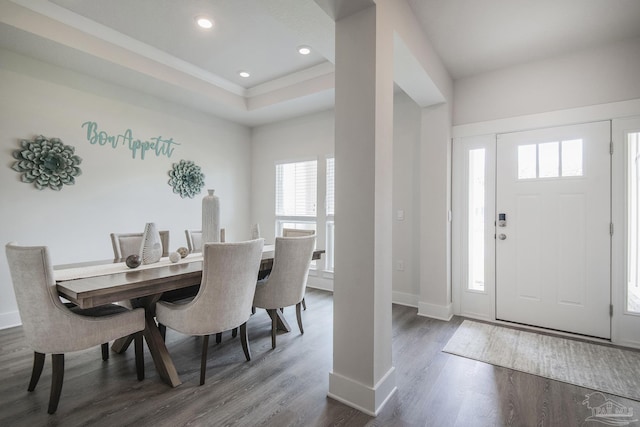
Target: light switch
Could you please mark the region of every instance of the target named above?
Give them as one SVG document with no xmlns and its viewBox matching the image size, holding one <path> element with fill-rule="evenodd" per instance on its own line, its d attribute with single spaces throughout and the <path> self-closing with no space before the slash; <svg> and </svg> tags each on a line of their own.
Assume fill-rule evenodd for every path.
<svg viewBox="0 0 640 427">
<path fill-rule="evenodd" d="M 397 211 L 397 220 L 399 221 L 403 221 L 404 219 L 404 210 L 400 209 L 398 210 Z"/>
<path fill-rule="evenodd" d="M 399 271 L 404 271 L 404 261 L 402 260 L 398 260 L 397 263 L 396 269 Z"/>
</svg>

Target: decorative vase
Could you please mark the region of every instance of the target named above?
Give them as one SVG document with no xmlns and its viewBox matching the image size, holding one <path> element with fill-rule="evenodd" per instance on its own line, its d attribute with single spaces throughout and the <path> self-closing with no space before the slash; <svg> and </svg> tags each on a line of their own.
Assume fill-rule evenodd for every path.
<svg viewBox="0 0 640 427">
<path fill-rule="evenodd" d="M 204 196 L 202 202 L 202 244 L 207 243 L 220 241 L 220 226 L 219 219 L 220 213 L 219 198 L 214 194 L 214 190 L 210 189 L 208 191 L 208 195 Z"/>
<path fill-rule="evenodd" d="M 144 230 L 140 252 L 140 257 L 143 264 L 150 264 L 158 262 L 161 258 L 163 251 L 160 235 L 155 224 L 156 223 L 147 223 Z"/>
</svg>

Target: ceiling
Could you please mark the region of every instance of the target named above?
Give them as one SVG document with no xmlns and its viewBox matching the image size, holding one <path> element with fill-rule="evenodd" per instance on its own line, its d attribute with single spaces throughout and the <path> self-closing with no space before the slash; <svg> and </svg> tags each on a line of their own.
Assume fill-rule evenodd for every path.
<svg viewBox="0 0 640 427">
<path fill-rule="evenodd" d="M 321 6 L 326 0 L 0 0 L 0 46 L 10 50 L 130 88 L 250 126 L 256 125 L 333 107 L 334 23 Z M 451 76 L 456 79 L 522 63 L 565 54 L 640 36 L 640 0 L 406 0 Z M 209 30 L 197 29 L 194 18 L 205 15 L 213 19 L 214 27 Z M 311 54 L 304 56 L 296 52 L 300 45 L 311 46 Z M 241 70 L 252 74 L 247 79 L 239 76 Z"/>
</svg>

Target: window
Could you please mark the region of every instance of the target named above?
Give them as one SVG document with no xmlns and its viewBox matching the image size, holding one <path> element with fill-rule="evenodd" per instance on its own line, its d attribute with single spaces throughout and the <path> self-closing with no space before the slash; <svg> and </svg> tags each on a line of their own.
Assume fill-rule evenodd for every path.
<svg viewBox="0 0 640 427">
<path fill-rule="evenodd" d="M 627 178 L 627 202 L 628 210 L 627 214 L 628 240 L 627 254 L 628 258 L 627 267 L 627 311 L 634 313 L 640 313 L 640 184 L 640 132 L 635 132 L 627 134 L 628 153 Z"/>
<path fill-rule="evenodd" d="M 468 169 L 468 187 L 469 191 L 468 196 L 468 273 L 467 289 L 475 291 L 484 291 L 485 287 L 484 267 L 485 261 L 485 253 L 484 249 L 485 239 L 484 233 L 485 223 L 485 148 L 480 149 L 474 149 L 469 151 Z"/>
<path fill-rule="evenodd" d="M 291 217 L 316 218 L 317 184 L 317 160 L 300 162 L 276 164 L 276 217 Z"/>
<path fill-rule="evenodd" d="M 577 177 L 583 175 L 583 159 L 582 146 L 583 142 L 580 138 L 575 140 L 557 141 L 536 144 L 522 145 L 518 147 L 518 179 L 550 178 L 565 177 Z"/>
<path fill-rule="evenodd" d="M 334 267 L 334 233 L 335 229 L 334 216 L 335 199 L 334 195 L 335 183 L 335 158 L 327 158 L 326 165 L 326 260 L 325 269 L 328 271 L 333 271 Z"/>
</svg>

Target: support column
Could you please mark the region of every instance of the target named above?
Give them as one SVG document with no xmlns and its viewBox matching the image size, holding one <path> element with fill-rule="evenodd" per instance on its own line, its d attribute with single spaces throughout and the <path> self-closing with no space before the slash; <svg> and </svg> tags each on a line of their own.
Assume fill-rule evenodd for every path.
<svg viewBox="0 0 640 427">
<path fill-rule="evenodd" d="M 371 415 L 376 415 L 396 389 L 395 373 L 392 364 L 392 303 L 392 178 L 393 110 L 393 31 L 382 10 L 387 2 L 380 1 L 375 5 L 336 20 L 335 101 L 336 224 L 335 249 L 333 369 L 330 375 L 329 396 Z"/>
</svg>

